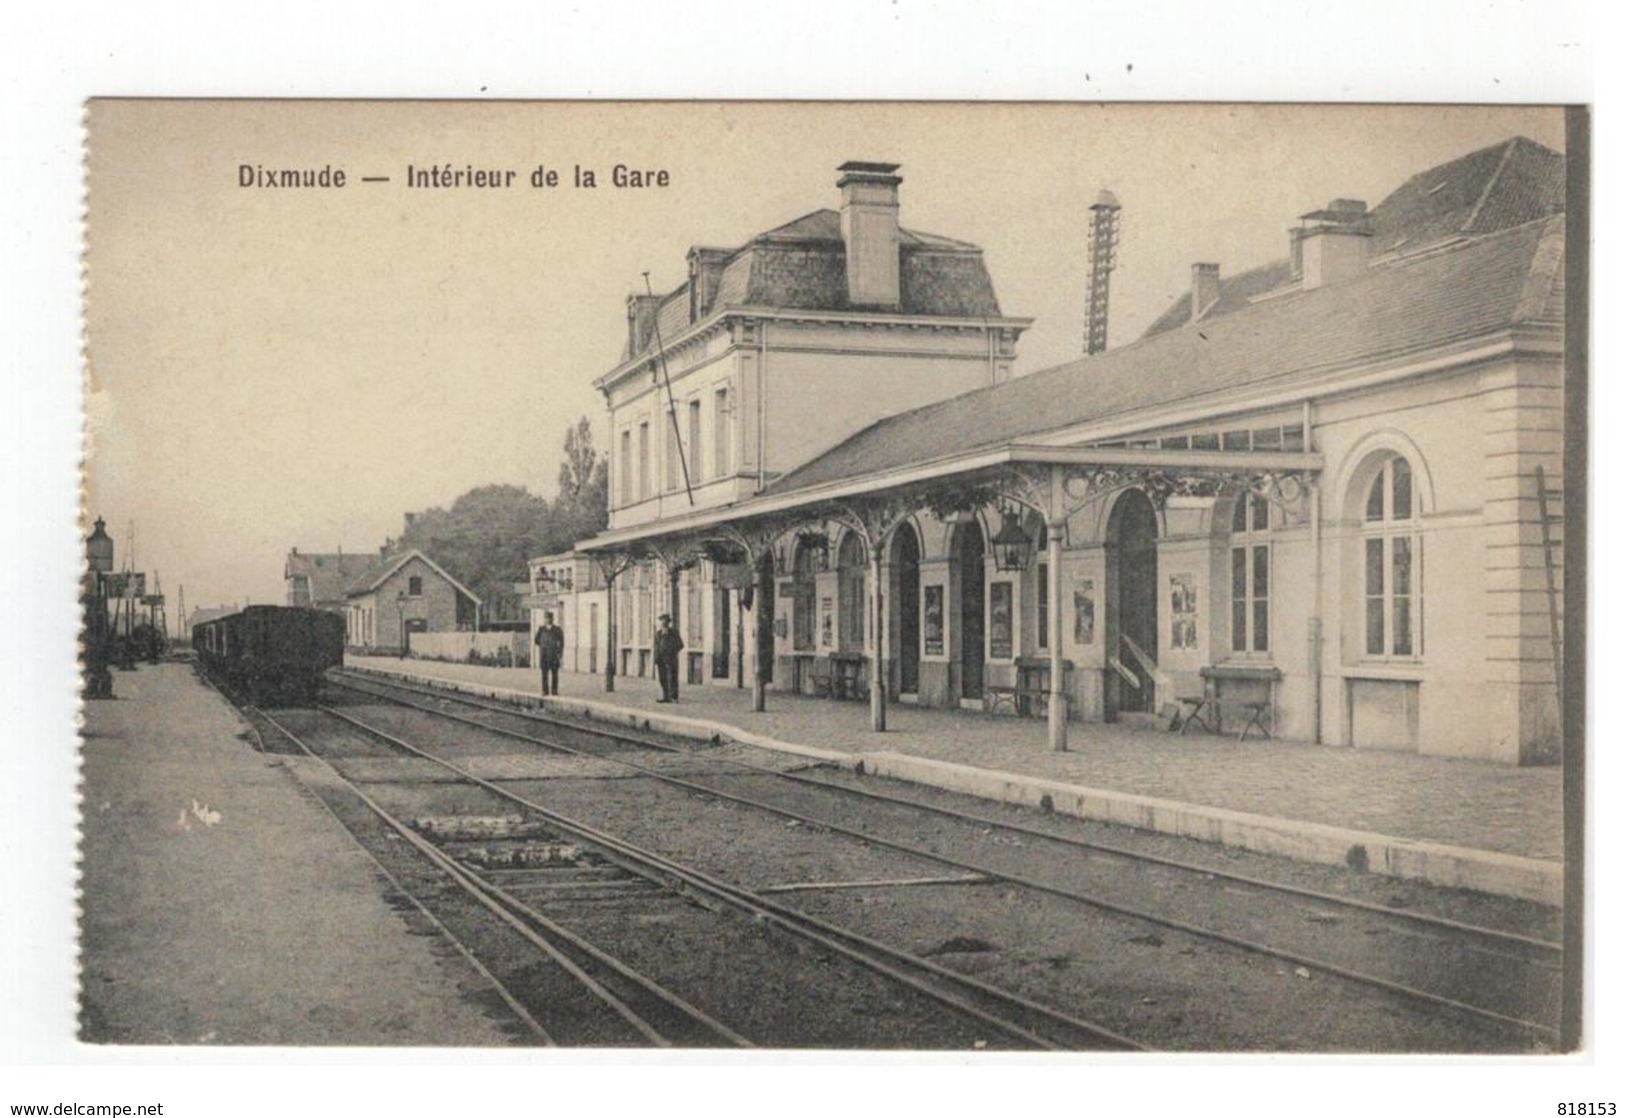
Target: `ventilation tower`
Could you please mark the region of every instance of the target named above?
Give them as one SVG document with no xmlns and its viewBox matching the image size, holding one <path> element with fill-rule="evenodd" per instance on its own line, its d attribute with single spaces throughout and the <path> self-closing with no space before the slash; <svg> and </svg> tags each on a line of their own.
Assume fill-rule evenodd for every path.
<svg viewBox="0 0 1625 1118">
<path fill-rule="evenodd" d="M 1090 208 L 1089 237 L 1089 260 L 1090 268 L 1086 320 L 1086 355 L 1095 355 L 1107 348 L 1107 335 L 1110 275 L 1115 266 L 1121 204 L 1109 190 L 1102 190 Z"/>
</svg>

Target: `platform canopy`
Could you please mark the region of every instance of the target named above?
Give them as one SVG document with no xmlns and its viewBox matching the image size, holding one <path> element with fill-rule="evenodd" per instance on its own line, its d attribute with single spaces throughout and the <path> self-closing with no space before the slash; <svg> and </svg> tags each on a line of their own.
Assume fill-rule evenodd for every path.
<svg viewBox="0 0 1625 1118">
<path fill-rule="evenodd" d="M 745 501 L 603 533 L 577 545 L 578 551 L 593 556 L 610 583 L 633 563 L 649 558 L 661 561 L 674 585 L 679 573 L 702 559 L 743 567 L 757 579 L 757 594 L 773 593 L 762 559 L 785 533 L 815 521 L 837 523 L 856 532 L 867 548 L 872 587 L 882 586 L 881 558 L 894 528 L 922 508 L 944 518 L 992 505 L 1025 507 L 1043 519 L 1052 569 L 1059 569 L 1066 524 L 1076 512 L 1129 487 L 1143 490 L 1159 508 L 1171 498 L 1250 492 L 1278 501 L 1295 501 L 1320 472 L 1324 460 L 1319 453 L 1294 451 L 1230 451 L 1113 447 L 1061 447 L 1012 442 L 818 483 L 772 490 Z M 1059 640 L 1052 649 L 1050 733 L 1052 749 L 1066 749 L 1065 704 L 1056 689 L 1063 678 Z M 871 593 L 868 600 L 870 631 L 877 635 L 873 679 L 885 680 L 886 620 L 881 594 Z M 885 687 L 870 686 L 871 729 L 886 729 Z M 757 670 L 752 709 L 765 710 L 765 685 Z M 1049 582 L 1052 617 L 1060 614 L 1061 579 Z"/>
</svg>

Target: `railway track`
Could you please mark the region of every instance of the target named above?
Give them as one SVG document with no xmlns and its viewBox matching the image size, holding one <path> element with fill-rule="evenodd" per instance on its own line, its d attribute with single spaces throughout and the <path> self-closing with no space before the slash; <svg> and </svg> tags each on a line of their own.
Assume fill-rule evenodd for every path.
<svg viewBox="0 0 1625 1118">
<path fill-rule="evenodd" d="M 470 870 L 330 767 L 326 770 L 385 827 L 437 871 L 442 887 L 454 888 L 518 936 L 633 1033 L 638 1041 L 659 1047 L 750 1046 L 750 1042 L 645 975 L 542 914 L 514 894 Z M 542 1044 L 555 1045 L 556 1039 L 526 1004 L 527 996 L 494 974 L 470 947 L 418 896 L 434 889 L 408 886 L 357 833 L 357 843 L 397 892 L 472 964 L 503 1001 Z M 312 761 L 323 761 L 304 739 L 265 711 L 248 708 L 252 718 L 262 721 Z M 317 792 L 317 797 L 343 826 L 351 830 L 354 817 Z"/>
<path fill-rule="evenodd" d="M 526 820 L 544 824 L 558 837 L 580 842 L 640 878 L 660 884 L 668 897 L 731 909 L 813 948 L 822 958 L 839 955 L 882 981 L 906 990 L 916 1001 L 931 1003 L 931 1015 L 959 1017 L 962 1047 L 1026 1048 L 1044 1050 L 1138 1049 L 1137 1042 L 1090 1022 L 1031 1001 L 793 909 L 567 817 L 461 769 L 397 737 L 326 708 L 322 715 L 368 734 L 402 754 L 440 766 L 462 784 L 523 809 Z M 494 883 L 492 874 L 475 873 L 328 763 L 328 772 L 366 806 L 367 811 L 439 870 L 444 877 L 543 952 L 651 1044 L 693 1046 L 752 1043 L 746 1036 L 533 907 L 513 890 Z M 256 713 L 304 755 L 318 761 L 331 760 L 329 751 L 264 712 Z M 717 959 L 716 967 L 746 964 L 740 959 Z"/>
<path fill-rule="evenodd" d="M 651 750 L 702 758 L 705 754 L 611 727 L 584 724 L 452 693 L 345 673 L 343 684 L 375 698 L 550 751 L 608 761 L 690 794 L 713 797 L 933 862 L 973 879 L 998 881 L 1233 948 L 1514 1033 L 1535 1050 L 1556 1039 L 1560 947 L 1542 937 L 1370 902 L 1162 857 L 873 789 L 811 773 L 753 764 L 737 756 L 715 760 L 706 771 L 674 775 L 646 762 Z M 1007 857 L 965 856 L 963 839 L 919 840 L 924 820 L 1001 837 L 1019 853 Z M 1287 942 L 1237 932 L 1252 922 L 1255 908 L 1282 911 L 1305 926 Z M 1022 864 L 1042 850 L 1071 850 L 1089 872 L 1061 875 L 1032 872 Z M 1101 866 L 1132 866 L 1137 876 L 1156 875 L 1160 905 L 1144 903 L 1145 889 L 1114 890 Z M 1201 922 L 1178 916 L 1179 904 L 1191 893 L 1225 894 Z"/>
</svg>

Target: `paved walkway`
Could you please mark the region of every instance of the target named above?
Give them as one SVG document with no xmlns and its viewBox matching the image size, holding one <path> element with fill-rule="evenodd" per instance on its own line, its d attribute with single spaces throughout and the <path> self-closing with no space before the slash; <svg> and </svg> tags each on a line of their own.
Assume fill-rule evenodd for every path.
<svg viewBox="0 0 1625 1118">
<path fill-rule="evenodd" d="M 749 691 L 715 686 L 683 688 L 679 707 L 657 706 L 658 688 L 651 679 L 617 678 L 615 694 L 605 695 L 600 676 L 561 672 L 560 689 L 564 695 L 714 721 L 784 741 L 844 751 L 903 753 L 1007 773 L 1245 813 L 1557 862 L 1562 858 L 1561 770 L 1386 752 L 1201 734 L 1181 735 L 1102 724 L 1073 723 L 1069 728 L 1070 753 L 1049 751 L 1042 720 L 895 705 L 888 708 L 888 733 L 876 734 L 868 729 L 869 705 L 768 692 L 767 713 L 749 711 Z M 539 693 L 539 674 L 533 670 L 350 656 L 351 665 Z"/>
<path fill-rule="evenodd" d="M 436 938 L 413 934 L 404 919 L 385 903 L 374 866 L 319 803 L 304 796 L 286 768 L 241 739 L 245 726 L 217 693 L 202 687 L 186 664 L 160 664 L 117 677 L 118 700 L 86 703 L 82 755 L 81 1039 L 95 1043 L 501 1045 L 508 1039 L 469 997 L 481 984 L 474 970 Z"/>
</svg>

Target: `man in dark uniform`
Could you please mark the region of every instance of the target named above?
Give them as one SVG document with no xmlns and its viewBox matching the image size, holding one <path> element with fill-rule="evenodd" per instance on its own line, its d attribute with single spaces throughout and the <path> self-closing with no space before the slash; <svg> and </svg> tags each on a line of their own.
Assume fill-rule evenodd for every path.
<svg viewBox="0 0 1625 1118">
<path fill-rule="evenodd" d="M 552 613 L 544 613 L 544 624 L 537 629 L 535 640 L 541 672 L 542 696 L 554 696 L 558 695 L 558 675 L 564 649 L 564 637 L 561 627 L 555 624 Z"/>
<path fill-rule="evenodd" d="M 659 627 L 654 637 L 653 650 L 657 673 L 662 691 L 661 703 L 678 703 L 678 678 L 679 656 L 685 645 L 674 627 L 670 614 L 662 614 L 659 619 Z"/>
</svg>

